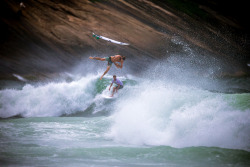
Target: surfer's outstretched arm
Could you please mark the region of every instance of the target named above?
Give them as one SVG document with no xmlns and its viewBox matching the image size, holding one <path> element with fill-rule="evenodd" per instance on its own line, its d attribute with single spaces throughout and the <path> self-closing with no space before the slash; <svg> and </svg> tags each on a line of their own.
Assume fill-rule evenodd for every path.
<svg viewBox="0 0 250 167">
<path fill-rule="evenodd" d="M 101 76 L 100 80 L 102 80 L 103 76 L 109 71 L 111 66 L 108 66 L 106 70 L 102 76 Z"/>
</svg>

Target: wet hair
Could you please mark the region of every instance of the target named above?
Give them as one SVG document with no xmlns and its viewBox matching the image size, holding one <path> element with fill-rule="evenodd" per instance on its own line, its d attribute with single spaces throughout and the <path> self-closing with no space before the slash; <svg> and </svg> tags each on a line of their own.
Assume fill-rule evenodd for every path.
<svg viewBox="0 0 250 167">
<path fill-rule="evenodd" d="M 127 58 L 124 56 L 122 56 L 122 59 L 125 60 Z"/>
<path fill-rule="evenodd" d="M 116 77 L 116 75 L 113 75 L 113 77 Z"/>
</svg>

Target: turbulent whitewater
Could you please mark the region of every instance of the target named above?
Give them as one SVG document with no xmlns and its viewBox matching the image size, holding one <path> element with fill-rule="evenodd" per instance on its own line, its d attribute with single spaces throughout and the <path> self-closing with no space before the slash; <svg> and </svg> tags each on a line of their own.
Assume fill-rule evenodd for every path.
<svg viewBox="0 0 250 167">
<path fill-rule="evenodd" d="M 165 60 L 150 62 L 145 71 L 139 75 L 133 74 L 129 71 L 129 61 L 124 63 L 124 68 L 119 72 L 114 66 L 100 82 L 99 78 L 106 67 L 103 62 L 86 60 L 69 73 L 62 74 L 63 78 L 56 78 L 49 82 L 32 83 L 20 75 L 15 74 L 20 82 L 0 81 L 0 163 L 4 166 L 92 166 L 197 166 L 250 166 L 250 88 L 249 84 L 250 78 L 216 78 L 214 74 L 219 73 L 222 67 L 220 61 L 197 54 L 185 44 L 180 43 L 187 54 L 181 55 L 174 55 Z M 124 88 L 119 91 L 114 99 L 107 99 L 102 97 L 110 95 L 109 87 L 114 73 L 124 84 Z"/>
<path fill-rule="evenodd" d="M 124 82 L 124 89 L 120 90 L 114 99 L 103 99 L 102 94 L 107 95 L 112 76 L 108 75 L 100 82 L 99 77 L 91 74 L 67 81 L 53 82 L 33 85 L 29 83 L 18 89 L 1 89 L 0 94 L 0 117 L 9 119 L 1 119 L 0 125 L 1 131 L 1 152 L 0 159 L 6 164 L 33 165 L 36 161 L 42 166 L 41 158 L 48 162 L 48 166 L 60 166 L 62 158 L 68 157 L 69 161 L 64 163 L 69 165 L 84 166 L 91 164 L 100 165 L 101 161 L 106 166 L 112 165 L 129 166 L 142 166 L 141 162 L 147 159 L 144 165 L 162 166 L 173 163 L 180 167 L 185 162 L 189 166 L 193 166 L 195 161 L 200 165 L 204 166 L 205 157 L 211 157 L 207 164 L 232 164 L 239 163 L 243 166 L 249 165 L 250 135 L 250 93 L 225 93 L 208 90 L 165 81 L 164 79 L 149 79 L 130 76 L 122 76 L 118 77 Z M 234 159 L 226 158 L 229 151 Z M 199 152 L 206 154 L 203 158 L 198 156 Z M 27 159 L 34 153 L 34 160 Z M 242 161 L 238 161 L 239 155 L 243 155 Z M 179 161 L 178 156 L 183 158 Z"/>
</svg>

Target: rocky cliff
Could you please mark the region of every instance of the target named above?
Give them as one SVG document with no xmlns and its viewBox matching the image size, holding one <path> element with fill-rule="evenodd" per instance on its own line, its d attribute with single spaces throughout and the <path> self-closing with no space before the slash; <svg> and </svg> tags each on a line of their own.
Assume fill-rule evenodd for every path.
<svg viewBox="0 0 250 167">
<path fill-rule="evenodd" d="M 185 54 L 185 49 L 178 42 L 183 42 L 199 54 L 218 59 L 224 62 L 225 66 L 230 66 L 230 68 L 225 68 L 217 75 L 227 75 L 240 76 L 249 74 L 249 44 L 249 28 L 244 19 L 244 2 L 236 2 L 228 6 L 222 1 L 176 0 L 167 0 L 163 1 L 151 0 L 27 0 L 23 1 L 25 7 L 20 7 L 20 1 L 14 0 L 2 0 L 0 6 L 0 10 L 1 14 L 0 19 L 1 33 L 0 46 L 0 74 L 1 78 L 11 77 L 14 72 L 26 76 L 35 76 L 42 75 L 47 76 L 56 73 L 69 70 L 80 61 L 86 58 L 90 55 L 102 56 L 107 55 L 122 54 L 127 56 L 127 60 L 131 65 L 131 70 L 137 72 L 144 68 L 146 64 L 144 60 L 152 60 L 163 59 L 174 54 Z M 92 32 L 120 41 L 130 43 L 130 46 L 122 46 L 103 41 L 92 37 Z M 230 13 L 230 9 L 241 10 L 238 12 Z"/>
</svg>

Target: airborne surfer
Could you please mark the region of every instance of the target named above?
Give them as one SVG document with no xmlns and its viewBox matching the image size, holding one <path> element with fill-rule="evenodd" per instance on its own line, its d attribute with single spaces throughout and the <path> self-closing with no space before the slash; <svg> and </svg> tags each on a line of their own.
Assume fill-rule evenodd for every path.
<svg viewBox="0 0 250 167">
<path fill-rule="evenodd" d="M 107 57 L 104 58 L 96 57 L 89 57 L 89 59 L 93 59 L 102 61 L 106 61 L 108 62 L 108 66 L 106 70 L 101 77 L 100 79 L 101 81 L 103 77 L 110 69 L 113 62 L 117 68 L 121 68 L 123 67 L 123 63 L 126 58 L 125 56 L 117 55 L 113 56 Z M 119 64 L 115 62 L 120 62 L 120 64 Z"/>
</svg>

